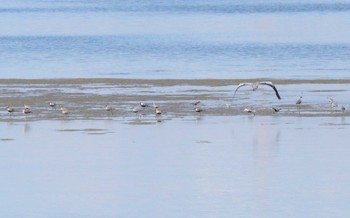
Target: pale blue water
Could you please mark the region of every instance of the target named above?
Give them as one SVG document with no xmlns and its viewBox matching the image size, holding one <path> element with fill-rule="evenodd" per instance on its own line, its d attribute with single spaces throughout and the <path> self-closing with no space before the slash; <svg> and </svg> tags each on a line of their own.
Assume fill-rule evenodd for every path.
<svg viewBox="0 0 350 218">
<path fill-rule="evenodd" d="M 31 217 L 35 218 L 60 217 L 80 218 L 119 217 L 194 217 L 207 218 L 218 217 L 229 218 L 254 217 L 265 218 L 294 217 L 342 218 L 350 216 L 349 202 L 350 190 L 348 131 L 349 119 L 345 117 L 310 118 L 271 116 L 267 117 L 233 116 L 221 118 L 204 118 L 198 121 L 172 121 L 150 125 L 129 125 L 111 121 L 49 121 L 14 123 L 0 123 L 0 172 L 2 177 L 0 181 L 0 211 L 3 217 Z"/>
<path fill-rule="evenodd" d="M 222 0 L 208 1 L 115 1 L 111 0 L 99 1 L 35 1 L 16 1 L 4 0 L 0 6 L 0 78 L 50 78 L 83 77 L 146 78 L 252 78 L 263 77 L 288 79 L 293 78 L 323 79 L 330 78 L 350 78 L 350 13 L 350 1 L 280 1 L 228 1 Z"/>
<path fill-rule="evenodd" d="M 0 214 L 4 217 L 192 217 L 261 217 L 266 218 L 293 217 L 349 217 L 350 175 L 348 132 L 350 126 L 348 113 L 329 112 L 329 116 L 318 116 L 314 108 L 325 110 L 329 93 L 348 110 L 348 84 L 290 84 L 278 86 L 284 98 L 280 103 L 288 111 L 273 115 L 209 117 L 204 114 L 193 120 L 169 119 L 174 108 L 169 108 L 164 122 L 151 124 L 145 125 L 135 117 L 135 122 L 126 123 L 125 117 L 96 121 L 45 120 L 29 122 L 15 112 L 13 122 L 6 113 L 6 105 L 22 108 L 22 98 L 34 108 L 33 118 L 54 112 L 43 109 L 46 101 L 64 95 L 82 96 L 82 110 L 72 110 L 72 117 L 90 109 L 97 111 L 105 101 L 103 97 L 114 95 L 116 109 L 131 108 L 133 102 L 123 100 L 123 96 L 160 96 L 169 94 L 184 95 L 189 93 L 204 99 L 204 107 L 209 110 L 223 107 L 226 96 L 235 87 L 222 86 L 190 88 L 185 86 L 127 87 L 110 85 L 86 84 L 59 86 L 53 90 L 44 83 L 34 86 L 23 84 L 6 84 L 1 87 L 1 120 L 10 120 L 0 123 Z M 162 1 L 72 0 L 0 0 L 0 78 L 67 78 L 76 77 L 149 78 L 259 78 L 263 77 L 286 79 L 350 79 L 350 1 L 313 1 L 290 0 L 283 1 L 193 0 Z M 310 117 L 283 116 L 294 111 L 294 104 L 300 93 L 304 98 L 302 113 L 310 113 Z M 271 102 L 257 100 L 262 92 L 256 92 L 246 99 L 238 97 L 240 105 L 262 104 L 269 108 Z M 84 100 L 83 94 L 97 94 L 102 103 L 94 106 L 92 99 Z M 224 98 L 214 102 L 209 100 L 208 88 Z M 77 108 L 75 102 L 58 102 Z"/>
</svg>

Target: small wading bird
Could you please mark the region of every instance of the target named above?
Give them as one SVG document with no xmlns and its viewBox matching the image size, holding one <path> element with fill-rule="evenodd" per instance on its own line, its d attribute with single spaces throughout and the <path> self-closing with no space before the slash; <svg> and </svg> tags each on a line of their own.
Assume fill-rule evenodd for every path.
<svg viewBox="0 0 350 218">
<path fill-rule="evenodd" d="M 11 116 L 14 111 L 15 111 L 14 108 L 13 108 L 9 106 L 7 106 L 7 110 L 10 114 Z"/>
<path fill-rule="evenodd" d="M 139 111 L 140 110 L 136 107 L 133 107 L 132 110 L 133 113 L 138 113 Z"/>
<path fill-rule="evenodd" d="M 245 108 L 244 111 L 245 112 L 252 114 L 255 116 L 255 112 L 257 112 L 251 108 Z"/>
<path fill-rule="evenodd" d="M 158 108 L 156 108 L 155 111 L 156 115 L 161 115 L 163 112 Z"/>
<path fill-rule="evenodd" d="M 331 104 L 331 108 L 337 108 L 338 106 L 337 102 L 331 97 L 329 95 L 327 98 L 330 104 Z"/>
<path fill-rule="evenodd" d="M 158 105 L 154 103 L 153 102 L 153 106 L 152 104 L 153 108 L 157 109 L 155 108 L 159 108 L 159 105 Z"/>
<path fill-rule="evenodd" d="M 52 102 L 49 102 L 49 106 L 52 108 L 55 108 L 56 107 L 56 103 Z"/>
<path fill-rule="evenodd" d="M 346 109 L 344 106 L 343 107 L 342 105 L 341 109 L 344 114 Z"/>
<path fill-rule="evenodd" d="M 106 109 L 107 113 L 111 113 L 112 116 L 113 114 L 113 108 L 109 105 L 105 105 L 105 111 Z"/>
<path fill-rule="evenodd" d="M 302 102 L 302 96 L 300 96 L 296 103 L 296 104 L 298 108 L 299 113 L 300 115 L 300 106 Z"/>
<path fill-rule="evenodd" d="M 296 103 L 296 105 L 300 105 L 302 102 L 302 96 L 300 96 Z"/>
<path fill-rule="evenodd" d="M 24 109 L 21 111 L 25 114 L 27 114 L 32 113 L 32 112 L 29 106 L 25 105 Z"/>
<path fill-rule="evenodd" d="M 275 86 L 272 82 L 266 81 L 267 82 L 263 82 L 247 83 L 243 83 L 239 84 L 234 93 L 234 94 L 233 98 L 234 97 L 239 88 L 243 87 L 244 86 L 251 86 L 253 91 L 256 91 L 258 89 L 259 85 L 266 85 L 272 88 L 273 88 L 278 99 L 280 100 L 281 98 L 276 87 Z"/>
<path fill-rule="evenodd" d="M 282 109 L 280 108 L 272 107 L 271 110 L 272 108 L 273 112 L 277 113 Z"/>
<path fill-rule="evenodd" d="M 66 108 L 62 106 L 61 105 L 60 111 L 61 109 L 62 114 L 67 115 L 69 114 L 69 110 Z"/>
<path fill-rule="evenodd" d="M 140 106 L 143 107 L 149 107 L 149 105 L 144 103 L 145 102 L 140 102 Z"/>
<path fill-rule="evenodd" d="M 195 112 L 200 113 L 204 110 L 203 109 L 199 107 L 195 107 L 194 110 Z"/>
</svg>

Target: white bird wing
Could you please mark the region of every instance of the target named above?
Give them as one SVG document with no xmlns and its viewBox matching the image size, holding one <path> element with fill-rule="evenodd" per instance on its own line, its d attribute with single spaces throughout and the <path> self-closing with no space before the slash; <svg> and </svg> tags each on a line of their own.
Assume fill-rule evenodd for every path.
<svg viewBox="0 0 350 218">
<path fill-rule="evenodd" d="M 233 97 L 233 99 L 235 95 L 239 88 L 243 87 L 244 86 L 250 85 L 251 87 L 252 83 L 242 83 L 238 85 L 234 93 Z"/>
<path fill-rule="evenodd" d="M 272 82 L 266 81 L 268 82 L 259 82 L 259 84 L 263 85 L 267 85 L 274 89 L 276 95 L 279 100 L 281 100 L 281 98 L 276 87 L 275 86 Z"/>
</svg>

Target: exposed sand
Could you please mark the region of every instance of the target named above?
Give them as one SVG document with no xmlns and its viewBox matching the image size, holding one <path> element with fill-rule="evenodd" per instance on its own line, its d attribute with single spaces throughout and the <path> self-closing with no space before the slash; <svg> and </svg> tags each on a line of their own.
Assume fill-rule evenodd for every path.
<svg viewBox="0 0 350 218">
<path fill-rule="evenodd" d="M 135 117 L 139 117 L 146 121 L 158 120 L 191 118 L 201 116 L 232 116 L 245 114 L 244 108 L 251 107 L 256 111 L 256 115 L 271 116 L 308 116 L 312 117 L 333 116 L 348 116 L 349 114 L 340 112 L 341 105 L 350 106 L 350 102 L 347 97 L 349 90 L 350 80 L 271 80 L 277 87 L 282 97 L 280 102 L 270 87 L 262 86 L 254 93 L 250 87 L 244 87 L 238 91 L 234 100 L 233 93 L 237 85 L 242 82 L 248 82 L 259 81 L 268 79 L 246 80 L 219 80 L 215 79 L 195 80 L 156 80 L 134 79 L 46 79 L 30 80 L 4 79 L 0 80 L 0 94 L 1 121 L 41 120 L 64 119 L 69 120 L 73 119 L 90 120 L 101 119 L 134 120 Z M 140 110 L 139 115 L 132 113 L 131 108 L 138 107 L 141 101 L 150 105 L 157 104 L 165 114 L 156 117 L 153 107 L 148 107 Z M 331 108 L 327 100 L 329 95 L 333 96 L 338 102 L 338 108 Z M 24 104 L 31 105 L 33 113 L 26 116 L 21 113 Z M 194 112 L 192 102 L 201 101 L 200 107 L 204 110 L 201 114 Z M 303 95 L 304 101 L 300 107 L 300 112 L 295 103 L 299 95 Z M 70 115 L 63 115 L 58 108 L 62 105 L 70 111 Z M 105 104 L 109 104 L 114 108 L 113 115 L 104 110 Z M 6 111 L 7 106 L 15 107 L 15 112 L 11 117 Z M 282 109 L 278 114 L 274 114 L 271 109 L 272 105 Z M 48 104 L 51 100 L 57 104 L 56 109 L 51 109 Z"/>
</svg>

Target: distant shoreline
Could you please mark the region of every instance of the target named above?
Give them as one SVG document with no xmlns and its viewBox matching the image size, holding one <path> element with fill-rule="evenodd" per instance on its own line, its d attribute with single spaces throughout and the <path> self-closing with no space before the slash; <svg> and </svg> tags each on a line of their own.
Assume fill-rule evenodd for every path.
<svg viewBox="0 0 350 218">
<path fill-rule="evenodd" d="M 50 79 L 44 78 L 46 79 L 0 79 L 0 84 L 63 84 L 89 84 L 93 83 L 110 84 L 137 84 L 145 84 L 159 86 L 186 85 L 191 85 L 195 86 L 199 85 L 208 86 L 222 86 L 233 85 L 245 82 L 266 81 L 270 81 L 276 84 L 284 84 L 282 85 L 294 84 L 350 84 L 350 79 L 271 79 L 267 78 L 245 79 L 146 79 L 142 78 L 138 79 L 116 78 L 54 78 Z"/>
</svg>

